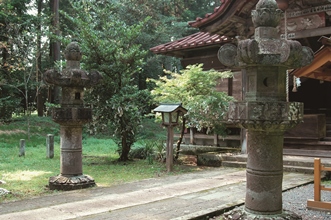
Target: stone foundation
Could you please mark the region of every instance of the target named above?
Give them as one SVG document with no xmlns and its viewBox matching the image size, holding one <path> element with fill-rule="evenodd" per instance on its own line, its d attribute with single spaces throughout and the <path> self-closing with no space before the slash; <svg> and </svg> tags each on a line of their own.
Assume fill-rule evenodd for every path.
<svg viewBox="0 0 331 220">
<path fill-rule="evenodd" d="M 54 176 L 49 178 L 49 189 L 52 190 L 64 190 L 64 191 L 80 189 L 87 188 L 91 187 L 96 186 L 95 182 L 93 178 L 87 175 L 84 175 L 67 177 L 60 175 L 56 176 Z"/>
</svg>

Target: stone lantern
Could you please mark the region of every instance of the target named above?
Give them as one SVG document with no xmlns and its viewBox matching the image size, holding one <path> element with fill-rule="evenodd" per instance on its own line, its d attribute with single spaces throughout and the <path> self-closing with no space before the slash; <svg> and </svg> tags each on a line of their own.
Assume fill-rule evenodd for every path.
<svg viewBox="0 0 331 220">
<path fill-rule="evenodd" d="M 60 160 L 60 175 L 49 178 L 49 188 L 52 190 L 71 190 L 89 187 L 95 185 L 95 181 L 92 177 L 83 174 L 82 165 L 82 126 L 92 120 L 92 109 L 84 107 L 83 96 L 84 98 L 84 88 L 90 87 L 99 83 L 102 79 L 101 75 L 95 71 L 89 73 L 80 69 L 80 62 L 82 55 L 79 46 L 77 42 L 70 42 L 66 48 L 64 54 L 67 61 L 66 65 L 67 67 L 61 72 L 54 70 L 49 70 L 44 73 L 44 81 L 48 84 L 62 87 L 61 102 L 60 101 L 61 107 L 52 109 L 52 118 L 56 123 L 60 124 L 60 132 L 61 140 L 60 147 L 61 151 Z"/>
<path fill-rule="evenodd" d="M 232 103 L 229 107 L 228 120 L 233 123 L 247 129 L 248 133 L 247 151 L 248 155 L 246 177 L 247 177 L 245 207 L 244 209 L 236 209 L 224 215 L 226 219 L 302 219 L 296 215 L 282 209 L 283 150 L 283 142 L 284 132 L 302 122 L 303 118 L 303 103 L 293 102 L 286 102 L 286 69 L 302 67 L 309 64 L 313 59 L 313 53 L 311 49 L 303 46 L 297 41 L 282 40 L 277 30 L 279 23 L 284 13 L 279 9 L 275 0 L 260 0 L 251 14 L 255 30 L 255 38 L 239 41 L 238 46 L 230 44 L 225 45 L 220 48 L 218 55 L 220 61 L 226 66 L 238 66 L 242 68 L 245 85 L 244 101 Z"/>
</svg>

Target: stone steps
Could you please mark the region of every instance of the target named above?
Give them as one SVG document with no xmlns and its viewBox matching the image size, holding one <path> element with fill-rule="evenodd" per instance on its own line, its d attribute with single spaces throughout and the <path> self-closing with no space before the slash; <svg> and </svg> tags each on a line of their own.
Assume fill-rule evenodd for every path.
<svg viewBox="0 0 331 220">
<path fill-rule="evenodd" d="M 283 167 L 283 171 L 286 172 L 295 172 L 309 174 L 313 174 L 314 172 L 314 168 L 312 167 L 299 166 L 289 165 L 284 165 Z M 222 166 L 225 167 L 242 168 L 246 168 L 246 162 L 230 161 L 222 161 Z"/>
<path fill-rule="evenodd" d="M 283 150 L 283 154 L 285 155 L 298 156 L 312 157 L 323 158 L 331 158 L 331 146 L 329 150 L 307 149 L 305 148 L 300 148 L 296 149 L 286 148 Z"/>
<path fill-rule="evenodd" d="M 313 174 L 314 172 L 314 157 L 308 157 L 288 156 L 284 156 L 283 161 L 283 168 L 284 172 L 296 172 L 300 173 Z M 247 162 L 247 155 L 221 155 L 222 163 L 220 164 L 224 167 L 229 167 L 246 168 Z M 331 167 L 331 159 L 329 158 L 322 158 L 321 160 L 323 165 L 327 167 Z"/>
</svg>

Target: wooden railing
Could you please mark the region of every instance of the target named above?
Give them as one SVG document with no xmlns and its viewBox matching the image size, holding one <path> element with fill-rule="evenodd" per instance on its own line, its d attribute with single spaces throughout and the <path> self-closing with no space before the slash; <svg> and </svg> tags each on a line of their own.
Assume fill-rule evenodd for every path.
<svg viewBox="0 0 331 220">
<path fill-rule="evenodd" d="M 321 185 L 321 172 L 324 171 L 331 171 L 331 167 L 325 167 L 325 166 L 321 164 L 321 159 L 319 158 L 315 158 L 314 163 L 314 200 L 308 200 L 307 203 L 307 208 L 313 209 L 324 210 L 331 210 L 331 202 L 325 202 L 321 201 L 321 192 L 322 190 L 327 191 L 331 191 L 331 187 L 326 187 L 323 185 Z"/>
</svg>

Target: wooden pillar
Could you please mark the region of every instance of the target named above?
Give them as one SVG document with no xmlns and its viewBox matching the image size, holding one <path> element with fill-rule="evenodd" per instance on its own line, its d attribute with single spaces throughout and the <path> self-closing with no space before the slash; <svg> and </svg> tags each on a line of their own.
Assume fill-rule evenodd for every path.
<svg viewBox="0 0 331 220">
<path fill-rule="evenodd" d="M 321 201 L 321 159 L 319 158 L 315 158 L 314 163 L 314 200 L 317 201 Z"/>
<path fill-rule="evenodd" d="M 169 125 L 168 127 L 167 125 L 167 130 L 168 130 L 167 134 L 167 138 L 166 155 L 166 162 L 167 172 L 171 172 L 173 169 L 173 134 L 174 136 L 173 130 L 173 126 Z"/>
</svg>

